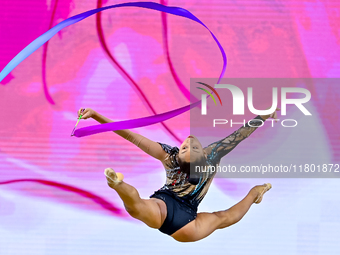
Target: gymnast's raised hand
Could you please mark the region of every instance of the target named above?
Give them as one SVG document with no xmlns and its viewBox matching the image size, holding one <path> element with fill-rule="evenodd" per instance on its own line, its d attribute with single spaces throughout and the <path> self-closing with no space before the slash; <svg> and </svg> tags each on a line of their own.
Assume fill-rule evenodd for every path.
<svg viewBox="0 0 340 255">
<path fill-rule="evenodd" d="M 190 134 L 183 142 L 179 148 L 156 142 L 129 130 L 119 130 L 114 132 L 140 148 L 144 152 L 161 162 L 165 168 L 166 176 L 166 183 L 148 199 L 142 199 L 135 188 L 123 181 L 124 177 L 122 173 L 117 173 L 111 168 L 104 169 L 109 186 L 116 191 L 124 203 L 126 211 L 133 217 L 143 222 L 151 228 L 155 228 L 181 242 L 192 242 L 205 238 L 216 230 L 225 228 L 238 222 L 247 212 L 253 203 L 257 204 L 261 202 L 264 194 L 271 188 L 271 184 L 258 185 L 252 188 L 240 202 L 228 209 L 210 213 L 197 213 L 198 206 L 206 194 L 216 173 L 206 172 L 198 176 L 192 175 L 190 170 L 196 166 L 218 166 L 221 159 L 252 133 L 268 118 L 277 118 L 276 111 L 271 114 L 262 116 L 257 116 L 246 124 L 228 136 L 207 146 L 203 147 L 198 139 Z M 82 119 L 92 118 L 102 124 L 114 122 L 89 108 L 78 110 L 78 116 L 82 115 Z"/>
</svg>

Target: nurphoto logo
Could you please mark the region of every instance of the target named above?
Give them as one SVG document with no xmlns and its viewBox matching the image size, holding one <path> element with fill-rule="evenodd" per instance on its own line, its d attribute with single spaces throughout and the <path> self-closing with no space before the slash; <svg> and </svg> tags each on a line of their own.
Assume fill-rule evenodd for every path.
<svg viewBox="0 0 340 255">
<path fill-rule="evenodd" d="M 306 108 L 303 104 L 309 102 L 311 98 L 311 94 L 310 91 L 304 88 L 294 87 L 281 87 L 281 115 L 287 115 L 287 105 L 294 105 L 305 115 L 312 115 Z M 222 101 L 216 89 L 229 89 L 232 95 L 233 111 L 233 115 L 244 115 L 245 101 L 245 97 L 241 89 L 235 85 L 227 84 L 215 84 L 215 88 L 207 84 L 201 82 L 197 82 L 202 85 L 203 85 L 211 90 L 217 97 L 222 107 Z M 256 115 L 268 115 L 274 112 L 278 107 L 278 88 L 273 86 L 272 90 L 272 105 L 269 109 L 263 110 L 255 109 L 253 102 L 253 88 L 248 86 L 247 91 L 247 105 L 250 112 Z M 201 115 L 207 115 L 207 101 L 208 95 L 210 96 L 216 105 L 217 105 L 216 99 L 214 98 L 213 94 L 206 89 L 199 87 L 196 87 L 201 90 L 207 93 L 201 95 Z M 282 126 L 287 127 L 294 127 L 297 125 L 297 121 L 293 119 L 286 119 L 281 122 Z M 229 120 L 223 119 L 213 119 L 213 127 L 219 124 L 227 124 Z M 287 98 L 288 93 L 299 93 L 301 96 L 301 98 Z M 291 121 L 295 123 L 292 125 L 286 125 L 283 123 Z M 231 126 L 234 121 L 231 120 Z M 280 119 L 276 119 L 277 122 Z M 273 125 L 273 120 L 272 121 L 272 127 Z"/>
</svg>

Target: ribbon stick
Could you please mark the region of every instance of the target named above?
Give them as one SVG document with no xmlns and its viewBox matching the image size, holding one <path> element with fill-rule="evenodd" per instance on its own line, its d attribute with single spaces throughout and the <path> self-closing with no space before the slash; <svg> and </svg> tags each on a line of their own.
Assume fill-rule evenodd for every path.
<svg viewBox="0 0 340 255">
<path fill-rule="evenodd" d="M 71 17 L 61 22 L 46 32 L 33 41 L 14 57 L 4 68 L 0 73 L 0 82 L 17 66 L 25 59 L 50 39 L 61 30 L 99 12 L 109 9 L 124 7 L 137 7 L 149 9 L 168 13 L 169 14 L 180 16 L 194 21 L 202 25 L 208 30 L 218 46 L 222 55 L 223 61 L 223 67 L 217 83 L 219 83 L 225 72 L 227 64 L 227 58 L 222 46 L 217 39 L 214 34 L 210 31 L 208 27 L 195 16 L 187 10 L 179 7 L 171 7 L 152 2 L 128 2 L 90 10 Z M 192 107 L 196 107 L 200 101 L 196 102 L 196 103 L 161 114 L 156 115 L 144 118 L 126 121 L 93 126 L 79 129 L 74 132 L 75 137 L 79 137 L 103 132 L 129 128 L 133 128 L 145 126 L 157 123 L 174 117 L 187 111 Z"/>
<path fill-rule="evenodd" d="M 72 131 L 71 136 L 74 136 L 74 132 L 82 116 L 83 115 L 80 115 L 76 124 L 73 130 Z"/>
</svg>

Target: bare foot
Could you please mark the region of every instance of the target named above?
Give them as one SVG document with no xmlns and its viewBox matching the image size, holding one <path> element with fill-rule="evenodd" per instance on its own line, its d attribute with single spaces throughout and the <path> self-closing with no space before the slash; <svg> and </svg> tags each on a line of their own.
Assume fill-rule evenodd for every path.
<svg viewBox="0 0 340 255">
<path fill-rule="evenodd" d="M 112 188 L 114 188 L 117 184 L 121 183 L 124 178 L 124 177 L 122 173 L 117 173 L 111 168 L 106 168 L 104 172 L 105 175 L 107 179 L 108 185 Z"/>
<path fill-rule="evenodd" d="M 263 196 L 266 192 L 272 188 L 272 185 L 269 183 L 265 183 L 267 184 L 255 186 L 254 188 L 258 193 L 257 197 L 255 199 L 254 203 L 259 204 L 262 200 Z"/>
</svg>

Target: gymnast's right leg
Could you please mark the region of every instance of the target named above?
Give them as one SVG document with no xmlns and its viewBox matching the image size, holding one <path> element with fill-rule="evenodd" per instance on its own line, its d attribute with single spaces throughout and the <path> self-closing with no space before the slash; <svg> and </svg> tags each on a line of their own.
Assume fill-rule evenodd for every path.
<svg viewBox="0 0 340 255">
<path fill-rule="evenodd" d="M 128 184 L 123 181 L 124 176 L 120 173 L 116 173 L 112 168 L 105 169 L 105 173 L 109 186 L 116 191 L 124 203 L 125 209 L 132 217 L 137 219 L 143 222 L 150 227 L 153 228 L 159 229 L 162 225 L 166 217 L 167 211 L 165 202 L 159 199 L 154 198 L 148 199 L 141 199 L 137 190 L 132 186 Z"/>
</svg>

